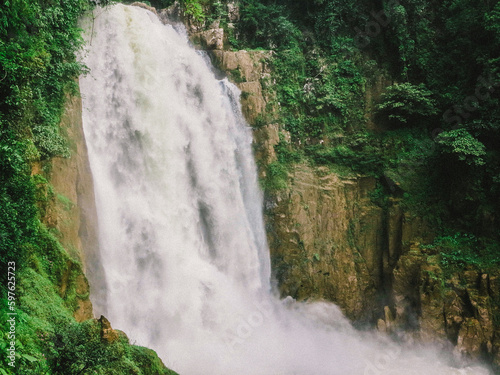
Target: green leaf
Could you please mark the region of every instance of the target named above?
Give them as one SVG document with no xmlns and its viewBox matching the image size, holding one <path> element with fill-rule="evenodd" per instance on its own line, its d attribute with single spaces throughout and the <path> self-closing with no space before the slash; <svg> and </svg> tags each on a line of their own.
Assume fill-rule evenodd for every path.
<svg viewBox="0 0 500 375">
<path fill-rule="evenodd" d="M 38 360 L 38 359 L 32 356 L 26 354 L 22 354 L 22 357 L 27 360 L 31 362 L 39 361 Z"/>
</svg>

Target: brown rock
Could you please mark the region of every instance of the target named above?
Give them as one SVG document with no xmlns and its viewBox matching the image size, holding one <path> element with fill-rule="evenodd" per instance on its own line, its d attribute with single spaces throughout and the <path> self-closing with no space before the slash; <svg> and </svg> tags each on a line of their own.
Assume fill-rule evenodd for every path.
<svg viewBox="0 0 500 375">
<path fill-rule="evenodd" d="M 215 28 L 204 31 L 195 33 L 191 35 L 191 39 L 194 44 L 199 45 L 202 49 L 213 50 L 222 50 L 224 46 L 224 29 L 220 28 Z"/>
<path fill-rule="evenodd" d="M 459 332 L 456 348 L 456 351 L 462 355 L 474 359 L 480 359 L 481 353 L 481 345 L 484 340 L 483 330 L 478 320 L 474 318 L 467 318 L 462 325 Z"/>
<path fill-rule="evenodd" d="M 269 72 L 266 61 L 271 55 L 271 51 L 249 51 L 242 50 L 238 51 L 214 51 L 215 62 L 222 70 L 229 71 L 239 70 L 241 79 L 245 82 L 259 81 L 262 78 L 262 74 Z"/>
<path fill-rule="evenodd" d="M 138 7 L 148 10 L 156 15 L 157 13 L 156 9 L 155 8 L 148 5 L 144 3 L 140 2 L 135 2 L 129 5 L 133 6 Z"/>
<path fill-rule="evenodd" d="M 274 97 L 270 90 L 263 90 L 263 84 L 267 85 L 270 78 L 269 71 L 268 61 L 271 55 L 271 51 L 228 51 L 214 50 L 212 54 L 214 62 L 219 68 L 227 72 L 229 76 L 238 86 L 242 92 L 241 99 L 242 111 L 246 119 L 251 125 L 255 125 L 268 114 L 268 106 Z"/>
<path fill-rule="evenodd" d="M 160 10 L 158 16 L 162 23 L 167 24 L 172 24 L 180 21 L 182 17 L 182 13 L 181 6 L 179 2 L 180 1 L 175 1 L 171 6 L 164 9 Z"/>
<path fill-rule="evenodd" d="M 93 309 L 92 304 L 89 298 L 89 285 L 87 279 L 83 273 L 77 276 L 76 280 L 77 308 L 74 313 L 74 316 L 77 321 L 80 322 L 93 318 Z"/>
<path fill-rule="evenodd" d="M 102 315 L 101 315 L 98 321 L 100 323 L 101 327 L 101 339 L 107 343 L 111 343 L 119 339 L 119 332 L 112 329 L 110 322 Z"/>
<path fill-rule="evenodd" d="M 228 18 L 230 22 L 235 22 L 239 21 L 240 17 L 239 5 L 234 1 L 227 3 Z"/>
<path fill-rule="evenodd" d="M 378 319 L 377 324 L 377 330 L 382 333 L 388 333 L 388 328 L 385 321 L 382 319 Z"/>
<path fill-rule="evenodd" d="M 350 318 L 356 319 L 371 320 L 383 313 L 383 305 L 377 310 L 376 288 L 381 282 L 382 226 L 381 209 L 370 202 L 365 187 L 372 181 L 355 178 L 343 180 L 325 168 L 314 169 L 306 165 L 298 165 L 292 169 L 290 177 L 290 188 L 276 199 L 274 208 L 267 213 L 267 222 L 273 224 L 269 236 L 273 264 L 283 297 L 289 295 L 299 300 L 311 298 L 328 300 L 336 302 Z"/>
<path fill-rule="evenodd" d="M 388 248 L 387 259 L 384 268 L 390 273 L 396 264 L 397 260 L 398 260 L 402 253 L 402 224 L 403 212 L 399 205 L 399 201 L 395 199 L 390 199 L 388 213 L 387 228 Z"/>
<path fill-rule="evenodd" d="M 413 246 L 409 252 L 401 256 L 393 272 L 393 291 L 395 310 L 396 310 L 395 323 L 398 328 L 414 329 L 418 327 L 418 316 L 420 292 L 419 288 L 421 277 L 421 269 L 423 261 L 419 247 Z"/>
<path fill-rule="evenodd" d="M 465 307 L 464 303 L 455 290 L 448 290 L 445 295 L 445 304 L 444 308 L 445 316 L 445 321 L 447 333 L 448 338 L 453 342 L 457 342 L 460 327 L 464 320 L 463 314 Z"/>
<path fill-rule="evenodd" d="M 279 137 L 279 125 L 275 124 L 270 124 L 254 130 L 253 134 L 254 138 L 255 148 L 255 158 L 266 165 L 267 165 L 277 160 L 276 152 L 275 151 L 274 146 L 278 144 L 280 140 Z"/>
<path fill-rule="evenodd" d="M 437 258 L 431 259 L 427 258 L 421 267 L 420 284 L 420 314 L 419 318 L 420 330 L 420 334 L 422 339 L 429 342 L 438 341 L 444 344 L 447 340 L 445 325 L 445 320 L 443 319 L 444 309 L 444 300 L 442 292 L 442 286 L 441 282 L 443 277 L 441 268 L 439 267 Z"/>
</svg>

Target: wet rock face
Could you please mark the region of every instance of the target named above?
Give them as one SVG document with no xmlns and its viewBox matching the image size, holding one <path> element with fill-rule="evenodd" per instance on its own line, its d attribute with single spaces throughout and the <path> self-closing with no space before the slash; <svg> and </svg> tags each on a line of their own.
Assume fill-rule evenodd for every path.
<svg viewBox="0 0 500 375">
<path fill-rule="evenodd" d="M 294 169 L 290 178 L 293 182 L 287 190 L 276 197 L 266 214 L 268 225 L 273 268 L 282 296 L 289 295 L 299 300 L 314 299 L 323 299 L 337 302 L 349 318 L 360 320 L 372 320 L 377 302 L 377 289 L 381 284 L 381 253 L 374 251 L 382 237 L 381 209 L 371 204 L 364 188 L 365 184 L 373 184 L 375 180 L 342 179 L 324 169 L 316 170 L 301 164 Z"/>
<path fill-rule="evenodd" d="M 201 46 L 203 49 L 212 50 L 222 50 L 224 46 L 224 29 L 216 27 L 208 30 L 195 33 L 191 36 L 191 40 L 196 44 Z"/>
<path fill-rule="evenodd" d="M 422 341 L 437 342 L 447 346 L 451 342 L 455 347 L 454 351 L 460 358 L 473 360 L 488 359 L 499 365 L 500 356 L 500 335 L 498 283 L 499 271 L 484 273 L 471 268 L 464 271 L 457 271 L 450 274 L 443 271 L 439 262 L 439 256 L 422 249 L 419 245 L 413 245 L 409 252 L 401 256 L 394 270 L 393 294 L 396 316 L 392 326 L 392 331 L 403 330 Z"/>
<path fill-rule="evenodd" d="M 65 111 L 60 123 L 61 131 L 68 137 L 71 156 L 67 158 L 55 157 L 50 162 L 50 168 L 45 168 L 45 173 L 39 164 L 35 164 L 32 169 L 32 174 L 42 175 L 51 185 L 51 192 L 46 192 L 45 206 L 42 212 L 41 221 L 56 233 L 57 238 L 68 254 L 70 259 L 67 263 L 66 269 L 60 281 L 59 290 L 61 297 L 66 298 L 67 291 L 76 291 L 74 317 L 79 322 L 93 318 L 93 307 L 89 297 L 89 284 L 84 269 L 86 264 L 95 272 L 91 272 L 87 275 L 91 279 L 102 279 L 99 275 L 100 266 L 97 233 L 97 216 L 95 206 L 93 183 L 82 126 L 82 110 L 80 97 L 67 98 Z M 95 290 L 100 290 L 100 286 L 96 286 Z"/>
<path fill-rule="evenodd" d="M 147 10 L 155 14 L 157 14 L 156 8 L 150 6 L 144 3 L 140 2 L 135 2 L 129 5 L 134 6 L 142 8 Z"/>
<path fill-rule="evenodd" d="M 214 65 L 227 73 L 229 77 L 238 87 L 242 92 L 241 98 L 242 110 L 249 124 L 255 126 L 260 124 L 268 113 L 275 112 L 272 103 L 274 98 L 272 90 L 265 90 L 270 84 L 271 77 L 269 64 L 272 54 L 270 51 L 228 51 L 214 50 L 212 53 Z"/>
<path fill-rule="evenodd" d="M 446 301 L 444 310 L 446 318 L 445 325 L 449 338 L 456 342 L 456 351 L 467 358 L 475 359 L 492 358 L 496 366 L 500 365 L 500 299 L 498 295 L 498 285 L 496 281 L 500 275 L 500 271 L 496 270 L 489 273 L 483 273 L 476 270 L 470 270 L 454 274 L 444 287 L 444 294 L 453 297 Z"/>
<path fill-rule="evenodd" d="M 415 270 L 411 276 L 393 271 L 403 253 L 408 252 L 411 238 L 422 238 L 430 233 L 425 223 L 402 212 L 398 200 L 392 200 L 386 210 L 374 204 L 369 197 L 376 186 L 376 180 L 370 177 L 356 176 L 342 178 L 326 168 L 297 165 L 290 171 L 287 189 L 266 200 L 266 220 L 274 274 L 283 297 L 288 295 L 300 300 L 311 299 L 323 299 L 332 301 L 339 305 L 347 316 L 353 320 L 375 324 L 381 319 L 385 330 L 389 330 L 392 320 L 402 319 L 397 315 L 391 319 L 392 311 L 386 308 L 390 305 L 394 310 L 391 286 L 394 277 L 402 293 L 413 289 L 420 271 L 419 264 L 413 257 L 406 260 Z M 257 143 L 262 142 L 264 146 L 258 147 L 257 157 L 262 157 L 265 162 L 275 160 L 275 155 L 269 151 L 269 143 L 276 138 L 274 127 L 268 126 L 255 131 Z M 405 309 L 406 296 L 395 295 L 395 299 L 402 298 L 397 308 L 402 310 L 401 316 L 415 310 L 412 305 Z"/>
<path fill-rule="evenodd" d="M 170 7 L 159 10 L 157 14 L 158 14 L 159 19 L 165 24 L 170 24 L 180 22 L 182 17 L 182 13 L 181 6 L 179 2 L 180 1 L 175 1 Z"/>
</svg>

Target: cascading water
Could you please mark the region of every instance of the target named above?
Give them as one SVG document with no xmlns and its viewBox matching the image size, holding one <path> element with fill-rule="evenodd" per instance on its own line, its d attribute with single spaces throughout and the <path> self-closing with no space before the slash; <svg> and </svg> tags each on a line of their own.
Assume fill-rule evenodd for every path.
<svg viewBox="0 0 500 375">
<path fill-rule="evenodd" d="M 252 135 L 241 115 L 238 89 L 226 80 L 217 81 L 203 58 L 188 45 L 187 37 L 170 26 L 162 24 L 153 13 L 139 8 L 116 5 L 101 11 L 95 20 L 88 54 L 84 59 L 91 72 L 80 80 L 84 107 L 84 127 L 95 184 L 99 223 L 101 253 L 106 279 L 106 314 L 116 328 L 124 330 L 134 342 L 155 349 L 168 366 L 184 374 L 318 375 L 399 374 L 488 374 L 484 369 L 452 369 L 429 350 L 411 351 L 371 334 L 355 332 L 335 305 L 325 303 L 301 304 L 287 299 L 280 301 L 271 294 L 270 263 L 261 210 L 262 204 L 251 147 Z"/>
</svg>

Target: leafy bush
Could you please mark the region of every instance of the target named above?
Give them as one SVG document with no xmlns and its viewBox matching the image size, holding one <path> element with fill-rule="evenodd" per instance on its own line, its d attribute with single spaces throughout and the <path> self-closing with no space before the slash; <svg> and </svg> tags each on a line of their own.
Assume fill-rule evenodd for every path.
<svg viewBox="0 0 500 375">
<path fill-rule="evenodd" d="M 394 84 L 387 88 L 382 97 L 382 101 L 377 107 L 378 115 L 392 123 L 413 125 L 418 123 L 422 120 L 431 116 L 437 114 L 436 104 L 432 97 L 432 92 L 426 89 L 423 84 L 418 85 L 414 85 L 410 83 Z"/>
<path fill-rule="evenodd" d="M 15 260 L 20 267 L 26 258 L 26 244 L 33 240 L 36 234 L 37 225 L 34 188 L 29 175 L 30 171 L 29 166 L 23 158 L 25 147 L 21 142 L 15 141 L 9 132 L 0 133 L 0 265 L 5 271 L 7 262 Z M 6 285 L 7 272 L 1 272 L 0 282 L 2 286 Z"/>
<path fill-rule="evenodd" d="M 496 242 L 486 238 L 479 238 L 472 234 L 459 232 L 454 234 L 441 236 L 436 238 L 432 245 L 426 246 L 429 248 L 438 249 L 440 256 L 442 265 L 446 272 L 450 272 L 464 269 L 471 266 L 486 272 L 492 267 L 500 267 L 500 245 Z"/>
<path fill-rule="evenodd" d="M 287 188 L 288 179 L 288 175 L 287 166 L 280 163 L 278 161 L 271 163 L 267 166 L 266 173 L 266 178 L 264 181 L 264 190 L 268 192 L 274 192 L 283 189 Z"/>
<path fill-rule="evenodd" d="M 61 327 L 48 338 L 45 349 L 49 367 L 54 375 L 79 374 L 89 373 L 93 370 L 116 366 L 124 354 L 123 347 L 118 342 L 108 343 L 101 339 L 100 330 L 100 326 L 98 322 L 92 320 L 81 323 L 77 323 L 73 322 Z"/>
<path fill-rule="evenodd" d="M 282 164 L 287 165 L 295 163 L 300 162 L 302 158 L 302 154 L 298 151 L 294 149 L 291 143 L 285 140 L 282 134 L 280 134 L 280 139 L 279 143 L 274 146 L 278 161 Z"/>
<path fill-rule="evenodd" d="M 101 324 L 96 320 L 89 320 L 82 323 L 71 323 L 60 327 L 45 339 L 44 351 L 49 368 L 54 375 L 81 374 L 104 374 L 131 373 L 139 375 L 174 375 L 177 373 L 165 368 L 155 352 L 149 349 L 129 344 L 128 339 L 121 334 L 116 340 L 110 342 L 104 340 L 101 336 Z"/>
<path fill-rule="evenodd" d="M 439 134 L 439 136 L 437 140 L 439 144 L 443 146 L 444 152 L 456 156 L 461 161 L 465 161 L 467 164 L 479 166 L 486 164 L 483 157 L 486 155 L 486 149 L 485 145 L 472 136 L 466 129 L 457 129 L 455 130 L 445 131 Z"/>
<path fill-rule="evenodd" d="M 337 165 L 346 166 L 356 172 L 379 177 L 383 166 L 383 160 L 380 159 L 376 153 L 370 151 L 370 145 L 364 145 L 361 149 L 357 150 L 342 144 L 334 147 L 319 145 L 307 146 L 305 149 L 306 155 L 310 156 L 314 162 L 320 165 Z"/>
<path fill-rule="evenodd" d="M 238 26 L 243 42 L 253 48 L 279 49 L 286 48 L 291 48 L 297 45 L 301 35 L 300 31 L 297 28 L 290 20 L 288 16 L 288 12 L 286 7 L 274 4 L 265 4 L 258 0 L 242 0 L 240 7 L 241 17 Z"/>
<path fill-rule="evenodd" d="M 201 23 L 205 20 L 206 16 L 204 10 L 204 6 L 208 5 L 208 1 L 204 0 L 183 0 L 182 2 L 184 9 L 184 14 L 191 17 L 196 21 Z"/>
</svg>

